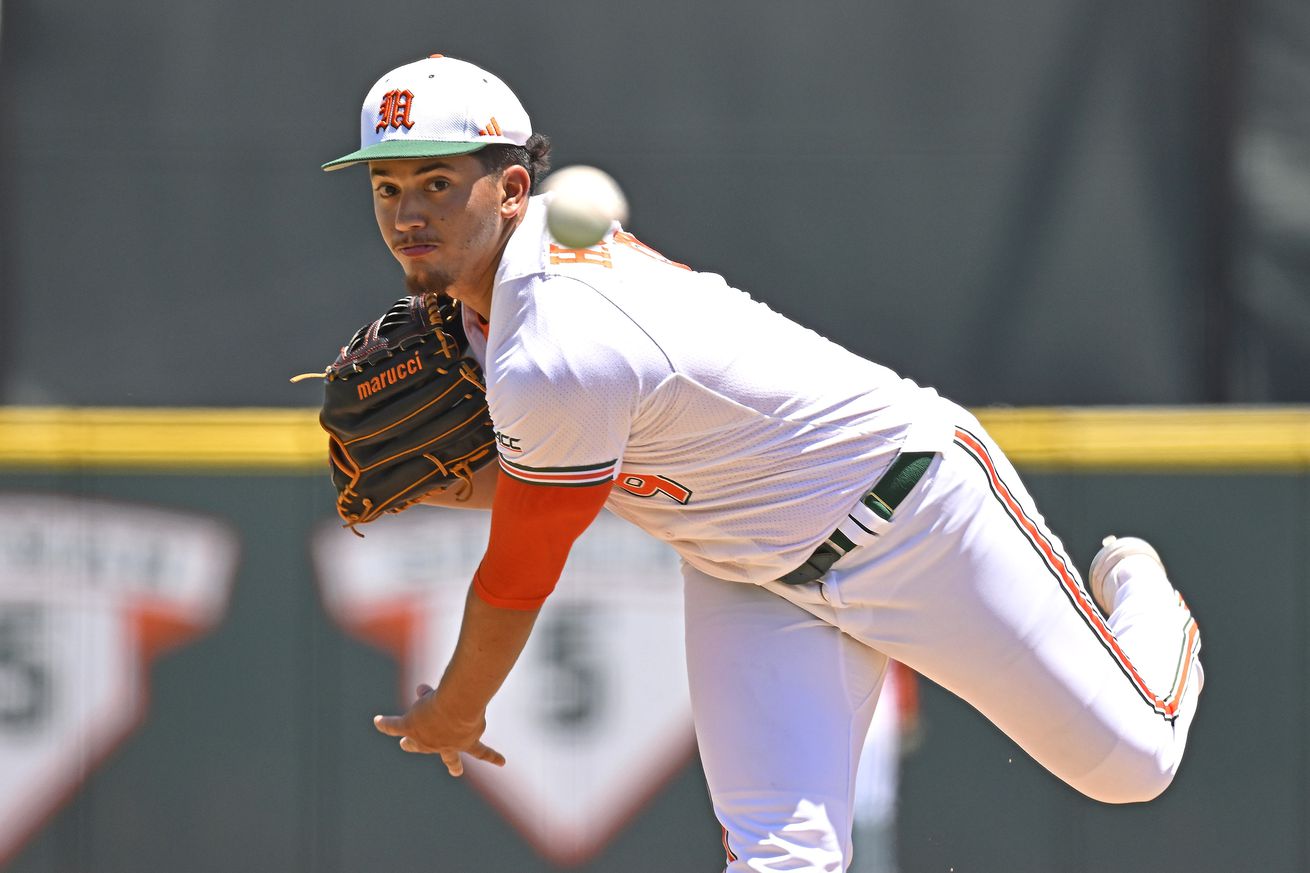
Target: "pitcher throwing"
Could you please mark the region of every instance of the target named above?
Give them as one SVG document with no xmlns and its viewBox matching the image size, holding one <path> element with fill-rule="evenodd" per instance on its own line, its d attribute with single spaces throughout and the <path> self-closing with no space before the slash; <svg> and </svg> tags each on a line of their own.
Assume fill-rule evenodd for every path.
<svg viewBox="0 0 1310 873">
<path fill-rule="evenodd" d="M 549 195 L 532 196 L 550 150 L 513 93 L 497 77 L 466 62 L 434 55 L 391 71 L 371 89 L 361 109 L 361 148 L 324 166 L 364 165 L 371 179 L 377 225 L 416 295 L 445 294 L 459 302 L 470 355 L 480 365 L 497 449 L 453 498 L 438 490 L 427 501 L 491 509 L 490 542 L 471 583 L 458 645 L 435 690 L 425 687 L 407 713 L 374 720 L 407 751 L 440 755 L 453 776 L 462 773 L 463 755 L 500 765 L 505 758 L 482 743 L 486 707 L 515 663 L 577 537 L 604 507 L 671 545 L 684 560 L 687 659 L 699 749 L 727 853 L 727 871 L 844 870 L 849 862 L 854 769 L 890 657 L 967 700 L 1051 772 L 1089 797 L 1113 803 L 1149 800 L 1167 788 L 1179 765 L 1202 683 L 1197 628 L 1153 548 L 1138 538 L 1107 539 L 1085 584 L 1003 453 L 967 410 L 771 311 L 719 277 L 672 262 L 616 225 L 592 248 L 570 250 L 551 239 L 545 222 Z"/>
</svg>

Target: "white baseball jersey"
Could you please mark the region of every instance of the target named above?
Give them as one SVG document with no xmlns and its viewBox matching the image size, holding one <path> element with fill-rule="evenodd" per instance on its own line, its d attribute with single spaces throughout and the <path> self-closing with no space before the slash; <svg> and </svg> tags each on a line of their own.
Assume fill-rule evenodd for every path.
<svg viewBox="0 0 1310 873">
<path fill-rule="evenodd" d="M 503 472 L 528 483 L 560 485 L 616 481 L 607 508 L 672 545 L 689 563 L 720 579 L 758 583 L 779 577 L 808 559 L 900 449 L 941 452 L 951 443 L 952 424 L 937 394 L 868 361 L 769 309 L 716 276 L 672 263 L 616 227 L 599 245 L 587 250 L 562 249 L 545 230 L 546 195 L 532 198 L 526 217 L 508 243 L 497 274 L 486 342 L 475 342 L 474 353 L 484 366 L 490 411 L 498 436 Z"/>
</svg>

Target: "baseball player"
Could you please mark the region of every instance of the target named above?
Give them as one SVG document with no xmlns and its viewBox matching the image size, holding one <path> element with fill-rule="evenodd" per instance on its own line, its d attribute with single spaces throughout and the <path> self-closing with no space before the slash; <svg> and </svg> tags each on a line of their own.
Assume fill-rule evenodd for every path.
<svg viewBox="0 0 1310 873">
<path fill-rule="evenodd" d="M 490 542 L 471 583 L 456 650 L 435 690 L 424 685 L 407 713 L 374 719 L 405 751 L 439 755 L 452 775 L 463 773 L 462 755 L 501 766 L 506 759 L 482 742 L 486 707 L 515 663 L 578 535 L 604 507 L 670 544 L 683 559 L 687 660 L 699 747 L 730 870 L 844 870 L 849 862 L 855 767 L 891 657 L 967 700 L 1054 774 L 1087 796 L 1114 803 L 1149 800 L 1169 785 L 1179 764 L 1202 684 L 1197 627 L 1154 550 L 1141 539 L 1107 539 L 1084 583 L 1003 453 L 967 410 L 775 313 L 719 277 L 670 261 L 617 226 L 586 251 L 561 248 L 545 228 L 550 194 L 532 196 L 550 149 L 509 87 L 470 63 L 436 55 L 389 71 L 369 92 L 362 107 L 361 148 L 324 166 L 365 165 L 380 233 L 415 292 L 444 292 L 458 301 L 483 373 L 499 461 L 479 468 L 461 505 L 491 507 Z"/>
</svg>

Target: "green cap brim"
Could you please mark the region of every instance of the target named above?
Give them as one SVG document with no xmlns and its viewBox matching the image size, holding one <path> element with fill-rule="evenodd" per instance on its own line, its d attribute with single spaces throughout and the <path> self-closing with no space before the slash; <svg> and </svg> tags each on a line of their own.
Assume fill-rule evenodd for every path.
<svg viewBox="0 0 1310 873">
<path fill-rule="evenodd" d="M 417 140 L 391 140 L 375 144 L 346 155 L 322 165 L 324 171 L 337 170 L 354 164 L 377 160 L 393 160 L 450 156 L 468 154 L 483 149 L 487 143 L 452 142 Z"/>
</svg>

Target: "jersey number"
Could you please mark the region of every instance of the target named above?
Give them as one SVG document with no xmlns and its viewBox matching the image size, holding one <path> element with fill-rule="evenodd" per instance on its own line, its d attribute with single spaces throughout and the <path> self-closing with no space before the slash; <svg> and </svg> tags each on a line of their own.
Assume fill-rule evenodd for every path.
<svg viewBox="0 0 1310 873">
<path fill-rule="evenodd" d="M 662 493 L 683 505 L 687 504 L 693 493 L 687 488 L 664 476 L 621 473 L 615 483 L 622 489 L 635 496 L 645 498 L 651 497 L 658 493 Z"/>
</svg>

